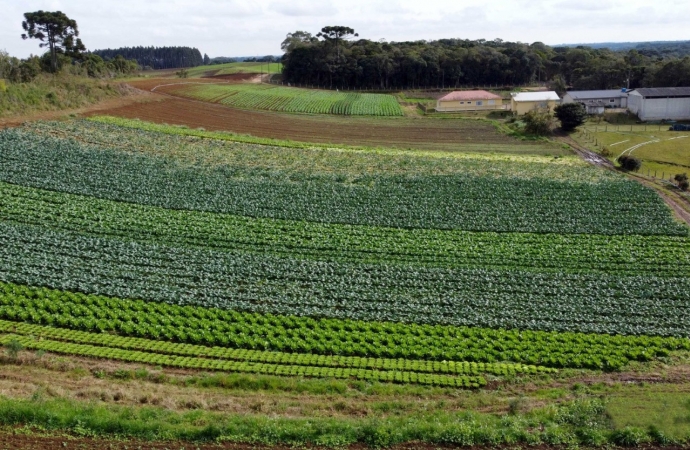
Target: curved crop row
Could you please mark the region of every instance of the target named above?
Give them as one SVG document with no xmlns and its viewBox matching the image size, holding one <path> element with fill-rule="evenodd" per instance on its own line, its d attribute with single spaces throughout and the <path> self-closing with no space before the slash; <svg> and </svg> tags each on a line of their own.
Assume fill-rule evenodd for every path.
<svg viewBox="0 0 690 450">
<path fill-rule="evenodd" d="M 0 332 L 51 339 L 55 340 L 129 350 L 150 352 L 167 355 L 188 356 L 218 360 L 240 361 L 260 363 L 322 367 L 367 369 L 374 370 L 396 370 L 419 373 L 438 373 L 460 375 L 492 374 L 497 376 L 523 374 L 550 373 L 556 370 L 539 366 L 516 364 L 443 361 L 433 361 L 332 356 L 234 349 L 165 342 L 146 339 L 116 336 L 100 333 L 94 333 L 4 321 L 0 320 Z"/>
<path fill-rule="evenodd" d="M 541 271 L 594 272 L 611 274 L 675 276 L 690 273 L 690 239 L 683 237 L 574 235 L 466 232 L 454 230 L 404 230 L 379 227 L 351 226 L 243 217 L 193 211 L 182 211 L 130 204 L 0 183 L 0 220 L 41 226 L 92 235 L 234 251 L 257 252 L 313 259 L 374 263 L 402 263 L 423 266 L 458 268 L 485 267 Z"/>
<path fill-rule="evenodd" d="M 207 84 L 186 84 L 165 88 L 169 93 L 198 100 L 216 102 L 239 108 L 258 109 L 285 112 L 319 114 L 386 116 L 403 116 L 403 111 L 394 96 L 381 94 L 351 93 L 301 89 L 285 87 L 245 84 L 225 84 L 221 85 Z"/>
<path fill-rule="evenodd" d="M 478 269 L 453 269 L 377 264 L 352 264 L 329 261 L 314 261 L 267 255 L 225 252 L 114 239 L 97 238 L 0 222 L 0 281 L 131 298 L 273 314 L 421 323 L 435 323 L 483 327 L 607 333 L 688 336 L 690 318 L 685 313 L 690 303 L 690 277 L 616 276 L 597 274 L 542 273 Z"/>
<path fill-rule="evenodd" d="M 662 235 L 688 235 L 688 229 L 675 222 L 668 208 L 653 191 L 635 182 L 624 180 L 594 184 L 540 179 L 531 180 L 460 175 L 436 176 L 364 176 L 353 182 L 322 175 L 292 174 L 284 177 L 279 174 L 251 177 L 245 172 L 236 173 L 230 166 L 202 167 L 185 165 L 169 158 L 138 155 L 79 144 L 73 141 L 33 135 L 21 130 L 2 130 L 0 134 L 0 180 L 10 183 L 134 203 L 153 205 L 168 208 L 227 213 L 245 216 L 402 228 L 462 229 L 468 231 Z"/>
<path fill-rule="evenodd" d="M 219 360 L 184 356 L 175 356 L 131 350 L 45 340 L 36 340 L 32 337 L 13 334 L 0 335 L 0 344 L 5 345 L 13 341 L 17 341 L 26 348 L 33 350 L 41 350 L 61 354 L 80 356 L 181 368 L 276 375 L 281 376 L 299 376 L 329 378 L 351 378 L 369 381 L 424 384 L 443 387 L 476 388 L 486 385 L 486 380 L 480 376 L 456 376 L 399 371 L 387 371 L 359 369 L 290 365 Z"/>
<path fill-rule="evenodd" d="M 227 132 L 210 131 L 109 116 L 94 116 L 84 120 L 49 122 L 37 121 L 24 124 L 22 129 L 36 136 L 71 138 L 94 145 L 135 154 L 166 156 L 176 160 L 204 166 L 229 165 L 238 176 L 283 176 L 301 173 L 322 174 L 351 181 L 364 175 L 393 174 L 421 176 L 462 174 L 475 176 L 504 177 L 523 179 L 541 178 L 594 184 L 620 180 L 621 176 L 612 172 L 600 170 L 573 156 L 554 158 L 544 156 L 489 153 L 474 153 L 352 147 L 346 147 L 290 141 L 278 141 Z M 486 126 L 473 121 L 464 121 L 456 126 L 475 139 L 477 134 L 486 133 Z M 483 144 L 491 149 L 510 151 L 514 144 Z M 519 147 L 535 145 L 517 141 Z M 486 149 L 482 144 L 474 143 L 477 148 Z"/>
<path fill-rule="evenodd" d="M 0 287 L 0 317 L 12 320 L 94 332 L 116 332 L 122 335 L 223 347 L 348 356 L 402 358 L 480 362 L 507 361 L 556 367 L 585 367 L 611 370 L 619 368 L 630 360 L 645 361 L 677 349 L 690 349 L 690 340 L 674 338 L 596 335 L 468 328 L 463 327 L 422 325 L 292 317 L 253 314 L 197 307 L 186 307 L 65 292 L 2 283 Z"/>
</svg>

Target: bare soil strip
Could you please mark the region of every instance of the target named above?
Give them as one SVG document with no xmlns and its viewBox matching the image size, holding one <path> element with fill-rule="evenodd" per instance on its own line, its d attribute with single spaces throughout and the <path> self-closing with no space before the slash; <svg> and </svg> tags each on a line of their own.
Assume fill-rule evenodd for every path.
<svg viewBox="0 0 690 450">
<path fill-rule="evenodd" d="M 167 98 L 161 101 L 129 105 L 88 115 L 104 114 L 159 123 L 182 125 L 216 131 L 230 131 L 259 137 L 317 143 L 439 150 L 462 150 L 463 144 L 493 144 L 514 145 L 519 149 L 521 142 L 497 132 L 491 124 L 475 123 L 459 123 L 455 121 L 400 119 L 391 120 L 381 119 L 340 118 L 336 119 L 302 115 L 296 115 L 234 109 L 220 105 L 176 98 Z"/>
</svg>

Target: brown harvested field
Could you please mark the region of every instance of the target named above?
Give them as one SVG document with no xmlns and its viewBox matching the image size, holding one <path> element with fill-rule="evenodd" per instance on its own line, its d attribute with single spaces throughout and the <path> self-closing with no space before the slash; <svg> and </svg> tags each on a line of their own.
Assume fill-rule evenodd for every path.
<svg viewBox="0 0 690 450">
<path fill-rule="evenodd" d="M 323 144 L 336 144 L 360 146 L 404 148 L 431 150 L 487 151 L 516 153 L 565 154 L 563 148 L 547 144 L 521 141 L 501 133 L 490 123 L 472 119 L 381 118 L 338 117 L 300 114 L 290 114 L 232 108 L 222 105 L 160 94 L 160 100 L 151 102 L 125 106 L 88 115 L 109 115 L 160 123 L 179 125 L 216 131 L 228 131 L 260 137 Z M 170 80 L 150 79 L 131 83 L 139 89 L 151 90 L 160 85 L 168 84 Z M 194 82 L 219 82 L 211 79 L 195 79 Z"/>
</svg>

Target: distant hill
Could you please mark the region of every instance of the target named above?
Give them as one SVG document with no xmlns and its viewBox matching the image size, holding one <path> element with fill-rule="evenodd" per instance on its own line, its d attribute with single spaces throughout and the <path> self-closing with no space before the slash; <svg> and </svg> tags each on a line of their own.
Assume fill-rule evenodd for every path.
<svg viewBox="0 0 690 450">
<path fill-rule="evenodd" d="M 650 41 L 646 42 L 612 42 L 596 43 L 564 44 L 553 47 L 567 47 L 574 48 L 579 46 L 583 46 L 598 49 L 606 48 L 615 51 L 620 51 L 637 50 L 649 56 L 675 56 L 677 57 L 690 56 L 690 41 Z"/>
</svg>

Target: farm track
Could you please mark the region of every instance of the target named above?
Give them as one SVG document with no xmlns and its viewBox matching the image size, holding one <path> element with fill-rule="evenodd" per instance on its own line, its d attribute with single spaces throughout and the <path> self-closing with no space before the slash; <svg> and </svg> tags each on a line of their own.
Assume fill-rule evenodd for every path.
<svg viewBox="0 0 690 450">
<path fill-rule="evenodd" d="M 186 126 L 216 131 L 230 131 L 259 137 L 325 144 L 358 145 L 430 150 L 463 151 L 462 145 L 513 145 L 518 151 L 522 145 L 527 149 L 533 149 L 534 143 L 525 143 L 499 133 L 491 124 L 468 121 L 400 118 L 392 119 L 318 116 L 237 109 L 222 105 L 177 97 L 166 93 L 159 86 L 169 84 L 170 80 L 151 80 L 131 82 L 136 88 L 150 91 L 158 87 L 154 95 L 160 100 L 146 104 L 129 105 L 88 115 L 105 114 L 154 122 Z M 202 78 L 193 80 L 194 83 L 218 83 L 218 79 Z"/>
</svg>

